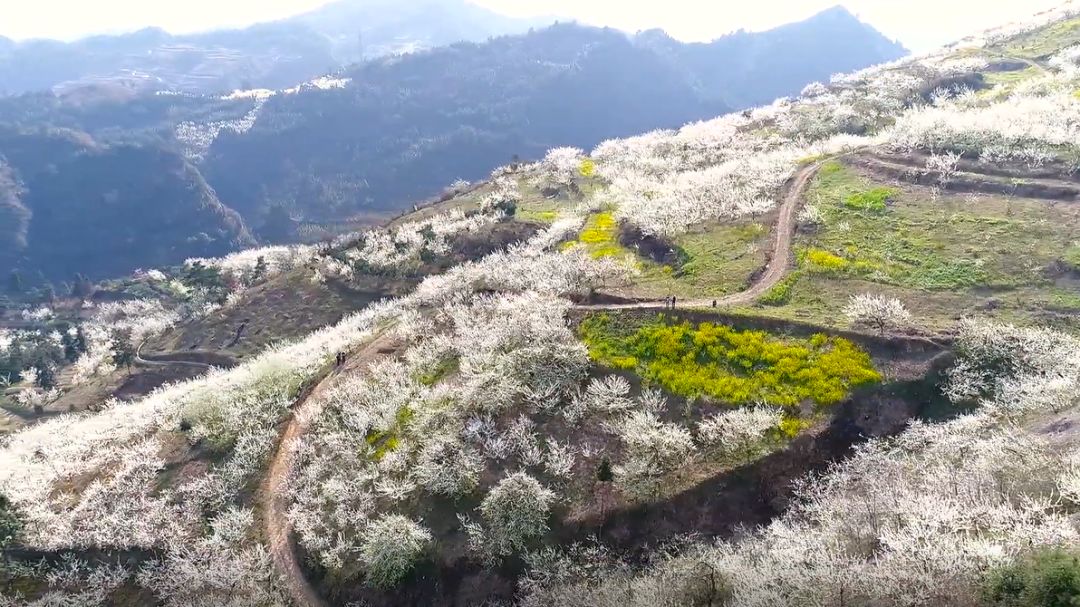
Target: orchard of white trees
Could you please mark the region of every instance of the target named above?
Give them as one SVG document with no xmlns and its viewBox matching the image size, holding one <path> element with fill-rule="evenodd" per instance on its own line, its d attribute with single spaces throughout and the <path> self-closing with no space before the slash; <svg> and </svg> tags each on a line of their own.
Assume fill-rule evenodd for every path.
<svg viewBox="0 0 1080 607">
<path fill-rule="evenodd" d="M 964 321 L 946 393 L 978 411 L 943 423 L 916 423 L 897 438 L 872 440 L 822 476 L 804 480 L 794 506 L 767 526 L 726 542 L 705 541 L 642 570 L 608 563 L 603 551 L 578 550 L 565 558 L 540 547 L 567 482 L 609 460 L 613 482 L 632 495 L 649 496 L 672 469 L 705 459 L 746 462 L 761 452 L 781 421 L 780 413 L 763 405 L 674 422 L 662 392 L 633 389 L 624 376 L 592 378 L 587 350 L 567 325 L 570 298 L 630 279 L 635 270 L 615 258 L 595 259 L 580 247 L 559 248 L 581 230 L 590 211 L 603 207 L 650 235 L 675 235 L 703 222 L 764 213 L 777 205 L 783 185 L 799 168 L 821 157 L 879 144 L 927 152 L 937 172 L 950 173 L 963 158 L 1042 164 L 1080 159 L 1080 52 L 1073 46 L 1048 62 L 1049 70 L 1021 85 L 976 92 L 933 90 L 940 79 L 987 65 L 980 53 L 958 62 L 942 52 L 808 86 L 800 98 L 684 127 L 603 143 L 588 156 L 572 147 L 554 150 L 537 166 L 500 169 L 479 214 L 450 213 L 342 239 L 329 247 L 271 247 L 186 264 L 220 272 L 237 299 L 251 285 L 286 271 L 309 268 L 313 280 L 351 279 L 357 268 L 406 273 L 429 254 L 445 254 L 452 236 L 504 220 L 525 176 L 564 188 L 589 167 L 599 186 L 586 201 L 525 242 L 426 279 L 407 297 L 379 303 L 294 343 L 275 346 L 234 369 L 167 386 L 135 402 L 108 402 L 99 413 L 59 415 L 7 438 L 0 447 L 0 491 L 20 515 L 19 543 L 42 551 L 147 549 L 160 556 L 136 571 L 78 563 L 39 566 L 52 591 L 33 605 L 104 604 L 110 591 L 131 579 L 169 605 L 285 605 L 289 601 L 244 493 L 259 480 L 302 390 L 323 375 L 336 357 L 390 331 L 401 344 L 399 353 L 342 374 L 318 396 L 309 433 L 283 448 L 296 450 L 287 485 L 288 517 L 304 550 L 331 572 L 386 589 L 403 578 L 432 551 L 436 534 L 416 504 L 463 497 L 456 530 L 480 562 L 518 556 L 535 565 L 527 605 L 683 605 L 698 596 L 739 605 L 926 605 L 970 603 L 984 572 L 1033 548 L 1079 542 L 1080 459 L 1075 448 L 1055 448 L 1023 424 L 1025 416 L 1074 408 L 1080 391 L 1080 342 L 1053 332 Z M 175 311 L 150 300 L 100 306 L 85 329 L 89 347 L 75 367 L 80 378 L 107 371 L 120 339 L 133 345 L 189 316 L 210 310 L 203 298 L 181 283 L 170 288 L 188 294 L 189 308 Z M 859 295 L 848 303 L 848 316 L 886 332 L 911 320 L 900 302 Z M 198 445 L 214 462 L 171 475 L 169 456 Z M 545 436 L 545 423 L 590 431 Z M 17 336 L 0 332 L 0 351 L 9 348 Z M 24 604 L 18 596 L 3 596 L 0 605 Z M 575 563 L 583 555 L 606 562 Z"/>
</svg>

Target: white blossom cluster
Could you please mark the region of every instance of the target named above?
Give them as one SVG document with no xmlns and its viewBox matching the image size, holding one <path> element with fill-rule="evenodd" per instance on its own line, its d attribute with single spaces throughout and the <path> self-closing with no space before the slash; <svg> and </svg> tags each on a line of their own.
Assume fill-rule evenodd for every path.
<svg viewBox="0 0 1080 607">
<path fill-rule="evenodd" d="M 7 573 L 17 573 L 26 577 L 39 577 L 47 580 L 50 589 L 38 597 L 30 601 L 19 592 L 7 589 L 0 591 L 0 607 L 54 607 L 58 605 L 84 607 L 104 607 L 108 605 L 113 593 L 133 577 L 133 573 L 121 565 L 93 566 L 70 555 L 65 555 L 55 567 L 48 567 L 43 563 L 21 567 L 13 563 L 6 565 Z"/>
<path fill-rule="evenodd" d="M 915 422 L 897 438 L 870 440 L 822 476 L 802 480 L 794 506 L 772 523 L 740 539 L 701 545 L 638 574 L 615 568 L 588 585 L 557 584 L 544 587 L 526 600 L 527 605 L 635 606 L 680 604 L 680 597 L 695 595 L 741 606 L 864 604 L 904 606 L 977 603 L 984 573 L 1034 548 L 1077 545 L 1080 529 L 1072 515 L 1080 505 L 1080 455 L 1074 446 L 1060 449 L 1013 420 L 1018 412 L 1046 411 L 1056 403 L 1054 396 L 1035 406 L 1011 400 L 1032 395 L 1009 388 L 1012 383 L 1039 380 L 1045 386 L 1070 377 L 1071 407 L 1076 405 L 1079 342 L 1074 338 L 1044 330 L 1031 330 L 967 321 L 959 339 L 960 358 L 951 375 L 953 396 L 967 399 L 973 392 L 983 397 L 984 410 L 942 423 Z M 713 582 L 702 584 L 703 571 Z M 709 432 L 707 421 L 698 432 Z"/>
<path fill-rule="evenodd" d="M 559 147 L 549 150 L 538 166 L 540 183 L 550 183 L 564 187 L 570 185 L 576 177 L 580 175 L 582 164 L 586 157 L 584 151 L 578 148 L 570 147 Z"/>
<path fill-rule="evenodd" d="M 565 446 L 540 443 L 528 417 L 521 417 L 500 431 L 495 419 L 512 411 L 527 413 L 570 392 L 582 378 L 588 365 L 586 352 L 563 321 L 568 302 L 527 292 L 520 295 L 480 296 L 471 301 L 448 305 L 431 321 L 415 315 L 403 315 L 398 331 L 416 341 L 399 360 L 384 360 L 345 379 L 326 393 L 312 431 L 295 446 L 299 463 L 289 484 L 293 505 L 288 513 L 302 544 L 329 568 L 340 569 L 370 542 L 374 522 L 389 511 L 400 510 L 422 493 L 455 497 L 476 491 L 480 475 L 490 460 L 513 459 L 524 465 L 542 466 L 547 458 L 557 469 L 567 457 Z M 452 376 L 423 381 L 449 361 L 455 363 Z"/>
<path fill-rule="evenodd" d="M 457 209 L 422 220 L 409 222 L 395 228 L 370 230 L 360 237 L 360 246 L 348 249 L 343 256 L 350 262 L 383 271 L 392 270 L 402 271 L 410 269 L 422 263 L 422 254 L 442 256 L 450 253 L 450 238 L 457 234 L 475 232 L 486 226 L 499 221 L 505 217 L 501 210 L 496 209 L 493 204 L 483 213 L 468 214 Z M 498 187 L 493 196 L 511 195 Z M 509 184 L 502 188 L 511 188 Z"/>
<path fill-rule="evenodd" d="M 913 316 L 898 299 L 869 293 L 852 295 L 848 303 L 843 309 L 843 313 L 854 326 L 868 326 L 876 329 L 883 334 L 888 330 L 902 329 L 910 325 Z"/>
<path fill-rule="evenodd" d="M 1080 150 L 1080 100 L 1066 92 L 1042 96 L 1015 95 L 987 105 L 973 103 L 970 96 L 913 109 L 900 117 L 889 133 L 890 144 L 902 149 L 935 152 L 943 151 L 974 155 L 986 161 L 1018 160 L 1033 166 L 1039 166 L 1052 159 L 1063 149 Z"/>
<path fill-rule="evenodd" d="M 201 536 L 203 508 L 212 510 L 224 503 L 259 469 L 276 436 L 276 426 L 289 407 L 299 387 L 339 350 L 366 338 L 371 328 L 395 309 L 390 304 L 372 307 L 293 345 L 274 348 L 234 370 L 213 372 L 203 378 L 162 388 L 141 400 L 129 403 L 110 403 L 100 413 L 63 415 L 28 428 L 10 437 L 0 452 L 0 490 L 19 510 L 24 527 L 20 541 L 30 547 L 51 551 L 84 547 L 160 547 Z M 219 465 L 174 487 L 155 492 L 155 480 L 166 464 L 160 457 L 169 432 L 174 431 L 182 418 L 190 427 L 190 441 L 201 438 L 226 454 Z M 66 491 L 54 489 L 67 480 L 89 476 L 93 479 L 85 489 Z"/>
<path fill-rule="evenodd" d="M 167 309 L 160 300 L 139 299 L 126 301 L 103 303 L 97 306 L 91 318 L 80 325 L 86 349 L 73 364 L 73 382 L 79 385 L 94 377 L 106 375 L 115 370 L 114 358 L 119 344 L 136 352 L 145 340 L 161 333 L 175 325 L 181 318 L 178 311 Z"/>
<path fill-rule="evenodd" d="M 262 108 L 269 96 L 264 94 L 250 96 L 254 101 L 252 108 L 242 117 L 238 119 L 217 121 L 208 123 L 184 122 L 177 125 L 174 130 L 175 139 L 182 144 L 185 156 L 189 159 L 196 162 L 201 161 L 220 134 L 225 131 L 230 131 L 240 134 L 247 132 L 255 125 Z M 243 98 L 239 96 L 230 98 L 235 99 Z"/>
<path fill-rule="evenodd" d="M 597 198 L 615 206 L 615 214 L 621 220 L 635 224 L 648 234 L 669 236 L 684 232 L 692 226 L 710 220 L 761 214 L 775 207 L 782 186 L 794 173 L 803 158 L 825 153 L 836 153 L 872 143 L 867 139 L 843 133 L 841 129 L 831 125 L 818 141 L 809 144 L 806 140 L 793 141 L 774 126 L 766 136 L 759 132 L 766 123 L 775 123 L 781 119 L 790 120 L 796 106 L 784 101 L 745 114 L 733 114 L 709 121 L 687 125 L 678 131 L 657 131 L 628 139 L 605 141 L 593 152 L 598 174 L 611 185 Z"/>
<path fill-rule="evenodd" d="M 185 261 L 185 267 L 191 267 L 197 264 L 219 269 L 233 288 L 239 290 L 251 285 L 255 281 L 270 278 L 310 263 L 318 256 L 319 248 L 311 245 L 278 245 L 244 250 L 218 258 L 190 258 Z M 264 271 L 262 276 L 256 276 L 256 268 L 261 265 Z"/>
<path fill-rule="evenodd" d="M 946 390 L 952 399 L 958 401 L 978 400 L 986 409 L 1010 416 L 1048 410 L 1061 411 L 1080 403 L 1080 339 L 1048 329 L 1021 328 L 965 318 L 961 322 L 956 345 L 958 356 L 957 364 L 950 370 Z"/>
<path fill-rule="evenodd" d="M 25 309 L 21 311 L 21 316 L 24 321 L 39 323 L 47 321 L 54 318 L 55 314 L 53 310 L 46 306 L 41 306 L 35 309 Z"/>
</svg>

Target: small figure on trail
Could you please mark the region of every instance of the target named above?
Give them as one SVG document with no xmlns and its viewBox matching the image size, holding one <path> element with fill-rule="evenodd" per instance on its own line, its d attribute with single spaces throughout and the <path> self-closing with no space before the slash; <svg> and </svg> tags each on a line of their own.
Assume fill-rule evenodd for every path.
<svg viewBox="0 0 1080 607">
<path fill-rule="evenodd" d="M 676 296 L 672 296 L 671 299 L 671 308 L 674 310 L 676 306 Z"/>
<path fill-rule="evenodd" d="M 717 308 L 717 300 L 713 299 L 715 300 L 712 300 L 712 308 Z"/>
</svg>

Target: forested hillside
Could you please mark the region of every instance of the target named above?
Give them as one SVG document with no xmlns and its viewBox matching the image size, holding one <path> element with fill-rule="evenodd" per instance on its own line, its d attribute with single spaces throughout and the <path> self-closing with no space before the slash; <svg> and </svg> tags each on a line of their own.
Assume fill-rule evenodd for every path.
<svg viewBox="0 0 1080 607">
<path fill-rule="evenodd" d="M 121 145 L 100 146 L 84 134 L 64 131 L 22 132 L 0 130 L 0 145 L 5 161 L 0 167 L 0 216 L 11 221 L 0 222 L 0 265 L 24 273 L 27 284 L 40 284 L 40 275 L 59 281 L 71 280 L 78 271 L 101 277 L 129 272 L 135 267 L 169 264 L 194 255 L 221 254 L 253 242 L 238 214 L 222 205 L 196 169 L 180 155 L 163 149 Z"/>
<path fill-rule="evenodd" d="M 358 221 L 386 216 L 439 192 L 454 181 L 486 178 L 493 166 L 535 158 L 557 145 L 591 147 L 606 139 L 679 125 L 743 107 L 729 104 L 768 99 L 776 91 L 795 94 L 806 84 L 838 70 L 894 59 L 904 51 L 844 11 L 834 10 L 803 23 L 760 34 L 740 34 L 709 45 L 688 46 L 668 40 L 663 47 L 613 30 L 566 24 L 480 43 L 466 43 L 362 63 L 339 74 L 281 90 L 250 90 L 223 96 L 143 94 L 104 87 L 88 88 L 62 94 L 40 93 L 0 99 L 0 123 L 9 123 L 24 142 L 57 128 L 68 129 L 106 151 L 119 146 L 127 156 L 147 156 L 134 162 L 98 163 L 95 179 L 126 183 L 137 211 L 113 234 L 105 221 L 93 244 L 80 240 L 94 231 L 57 232 L 41 209 L 66 207 L 68 217 L 98 217 L 93 193 L 65 191 L 63 184 L 86 182 L 87 159 L 59 163 L 46 155 L 8 158 L 13 180 L 20 183 L 25 240 L 16 267 L 29 276 L 41 270 L 50 278 L 69 279 L 76 271 L 98 277 L 147 264 L 147 256 L 92 253 L 73 260 L 54 257 L 68 246 L 101 247 L 101 243 L 124 242 L 125 251 L 137 252 L 142 240 L 122 232 L 129 227 L 139 234 L 154 234 L 153 261 L 179 263 L 190 250 L 210 246 L 218 253 L 240 233 L 174 220 L 161 232 L 171 210 L 189 207 L 188 194 L 210 184 L 215 203 L 237 211 L 256 238 L 273 242 L 301 239 L 317 223 L 320 234 L 353 227 Z M 179 189 L 159 188 L 162 170 L 146 169 L 180 154 L 187 160 L 182 173 L 196 185 Z M 780 72 L 771 65 L 788 55 L 800 55 L 799 65 Z M 11 142 L 0 142 L 0 157 L 10 156 Z M 738 69 L 713 69 L 719 65 L 739 65 Z"/>
</svg>

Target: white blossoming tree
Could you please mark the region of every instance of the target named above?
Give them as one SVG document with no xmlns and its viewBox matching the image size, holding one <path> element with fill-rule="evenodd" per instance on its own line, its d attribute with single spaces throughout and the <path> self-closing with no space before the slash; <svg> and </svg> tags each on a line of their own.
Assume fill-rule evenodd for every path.
<svg viewBox="0 0 1080 607">
<path fill-rule="evenodd" d="M 744 462 L 752 458 L 757 448 L 761 446 L 768 433 L 777 428 L 782 420 L 782 410 L 763 406 L 736 409 L 719 413 L 706 419 L 698 426 L 697 433 L 698 440 L 706 450 L 723 457 L 740 457 Z"/>
<path fill-rule="evenodd" d="M 489 544 L 482 549 L 497 555 L 507 555 L 526 548 L 531 540 L 541 537 L 547 532 L 551 505 L 555 500 L 555 494 L 541 484 L 538 480 L 522 471 L 507 476 L 494 486 L 480 505 L 480 511 L 484 524 L 484 539 Z"/>
<path fill-rule="evenodd" d="M 883 337 L 887 331 L 907 328 L 912 323 L 912 315 L 898 299 L 872 294 L 860 294 L 852 296 L 842 312 L 854 326 L 866 326 L 875 328 Z"/>
<path fill-rule="evenodd" d="M 358 555 L 365 568 L 368 582 L 376 587 L 385 588 L 393 587 L 413 569 L 430 545 L 432 540 L 431 533 L 421 525 L 401 515 L 395 514 L 387 514 L 372 522 L 365 531 L 363 540 L 360 545 Z"/>
</svg>

